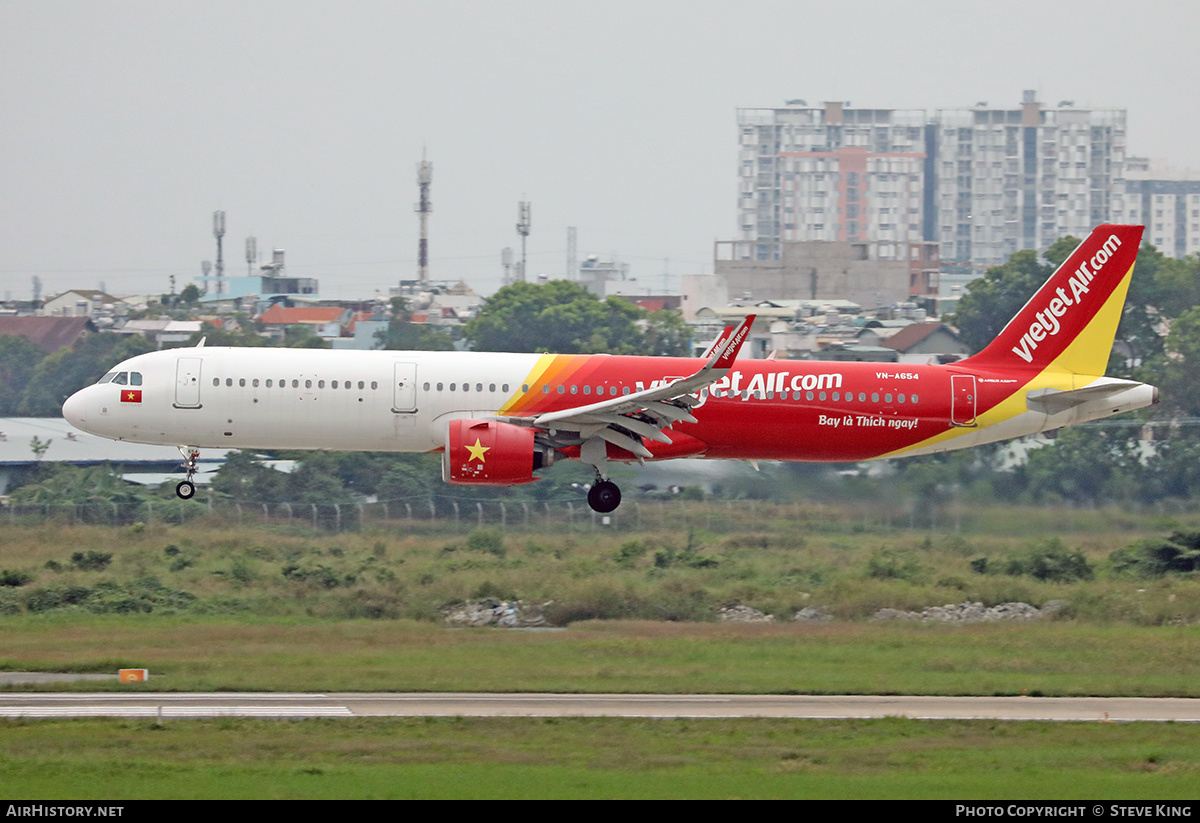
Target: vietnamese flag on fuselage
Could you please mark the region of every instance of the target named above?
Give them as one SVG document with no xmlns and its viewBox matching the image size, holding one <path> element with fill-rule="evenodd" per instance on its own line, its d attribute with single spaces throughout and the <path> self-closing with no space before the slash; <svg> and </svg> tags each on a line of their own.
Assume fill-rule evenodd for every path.
<svg viewBox="0 0 1200 823">
<path fill-rule="evenodd" d="M 142 403 L 142 390 L 137 390 L 125 389 L 121 391 L 121 403 Z"/>
</svg>

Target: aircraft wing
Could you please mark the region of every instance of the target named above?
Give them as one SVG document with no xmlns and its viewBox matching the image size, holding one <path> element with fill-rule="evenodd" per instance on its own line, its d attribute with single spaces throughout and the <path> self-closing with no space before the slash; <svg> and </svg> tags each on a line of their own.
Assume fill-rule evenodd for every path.
<svg viewBox="0 0 1200 823">
<path fill-rule="evenodd" d="M 700 400 L 695 394 L 725 376 L 729 371 L 754 322 L 755 315 L 749 315 L 729 335 L 723 332 L 711 349 L 706 363 L 692 375 L 674 380 L 667 384 L 589 404 L 524 418 L 512 418 L 510 422 L 531 426 L 554 434 L 560 431 L 578 433 L 576 437 L 584 441 L 596 436 L 641 457 L 651 457 L 651 453 L 641 442 L 641 437 L 669 444 L 673 441 L 662 431 L 678 422 L 697 422 L 689 410 Z"/>
</svg>

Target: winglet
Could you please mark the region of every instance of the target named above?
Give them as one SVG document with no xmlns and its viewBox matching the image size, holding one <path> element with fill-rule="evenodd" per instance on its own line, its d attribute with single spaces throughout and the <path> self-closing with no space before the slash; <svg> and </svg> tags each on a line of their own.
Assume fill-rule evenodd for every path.
<svg viewBox="0 0 1200 823">
<path fill-rule="evenodd" d="M 748 315 L 734 331 L 724 346 L 712 355 L 709 361 L 713 369 L 727 369 L 731 367 L 742 345 L 748 336 L 757 315 Z"/>
<path fill-rule="evenodd" d="M 713 341 L 701 356 L 705 359 L 710 358 L 715 351 L 724 344 L 734 329 L 733 324 L 725 327 L 722 331 Z"/>
</svg>

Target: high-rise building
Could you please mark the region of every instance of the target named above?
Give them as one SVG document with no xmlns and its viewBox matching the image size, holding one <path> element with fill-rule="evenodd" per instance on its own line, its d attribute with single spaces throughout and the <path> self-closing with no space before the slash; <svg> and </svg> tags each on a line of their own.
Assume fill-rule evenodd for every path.
<svg viewBox="0 0 1200 823">
<path fill-rule="evenodd" d="M 1045 250 L 1063 235 L 1085 237 L 1095 225 L 1112 220 L 1113 198 L 1123 193 L 1126 112 L 1120 109 L 1081 109 L 1064 100 L 1053 110 L 1043 106 L 1032 91 L 1025 91 L 1021 108 L 995 109 L 981 103 L 969 109 L 938 110 L 934 117 L 935 138 L 929 142 L 935 214 L 933 239 L 940 244 L 943 267 L 966 270 L 1000 264 L 1019 248 Z"/>
<path fill-rule="evenodd" d="M 1147 159 L 1130 157 L 1127 162 L 1124 198 L 1114 198 L 1114 221 L 1145 224 L 1144 241 L 1151 243 L 1167 256 L 1177 258 L 1200 254 L 1200 174 L 1194 171 L 1174 169 Z"/>
<path fill-rule="evenodd" d="M 1066 100 L 1051 110 L 1038 101 L 1034 92 L 1027 90 L 1019 108 L 991 108 L 981 102 L 970 108 L 937 110 L 859 109 L 837 102 L 815 107 L 797 99 L 778 109 L 739 108 L 739 239 L 748 259 L 779 259 L 781 242 L 815 240 L 937 242 L 944 269 L 968 272 L 1000 263 L 1020 248 L 1046 249 L 1062 235 L 1085 236 L 1095 224 L 1115 218 L 1115 211 L 1123 211 L 1126 113 L 1121 109 L 1083 109 Z"/>
<path fill-rule="evenodd" d="M 854 109 L 835 101 L 811 108 L 802 101 L 791 101 L 787 107 L 776 109 L 740 109 L 739 240 L 750 241 L 751 260 L 780 260 L 782 241 L 920 241 L 924 170 L 926 114 L 922 111 Z"/>
</svg>

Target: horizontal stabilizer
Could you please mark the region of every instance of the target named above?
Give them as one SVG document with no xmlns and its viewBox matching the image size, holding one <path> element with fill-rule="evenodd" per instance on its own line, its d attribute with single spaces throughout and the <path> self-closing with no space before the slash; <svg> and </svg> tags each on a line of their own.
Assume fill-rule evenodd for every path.
<svg viewBox="0 0 1200 823">
<path fill-rule="evenodd" d="M 1132 388 L 1143 385 L 1135 381 L 1119 380 L 1108 382 L 1079 389 L 1063 391 L 1048 388 L 1029 391 L 1026 395 L 1026 405 L 1029 410 L 1050 415 L 1058 414 L 1085 403 L 1101 399 L 1107 396 L 1114 395 Z"/>
</svg>

